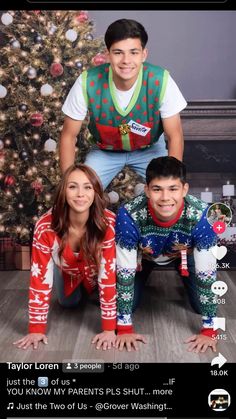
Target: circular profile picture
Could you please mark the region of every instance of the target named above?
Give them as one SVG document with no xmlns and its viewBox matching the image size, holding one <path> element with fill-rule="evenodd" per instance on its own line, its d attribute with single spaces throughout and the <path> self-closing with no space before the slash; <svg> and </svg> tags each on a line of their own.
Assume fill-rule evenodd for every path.
<svg viewBox="0 0 236 419">
<path fill-rule="evenodd" d="M 215 389 L 209 394 L 208 399 L 208 403 L 210 408 L 215 411 L 223 411 L 227 409 L 230 405 L 231 399 L 230 400 L 230 395 L 226 390 L 222 389 Z"/>
<path fill-rule="evenodd" d="M 218 222 L 223 223 L 227 225 L 231 223 L 232 217 L 232 212 L 230 208 L 230 207 L 223 203 L 217 202 L 219 203 L 215 203 L 210 206 L 207 212 L 207 221 L 212 225 L 213 225 Z"/>
</svg>

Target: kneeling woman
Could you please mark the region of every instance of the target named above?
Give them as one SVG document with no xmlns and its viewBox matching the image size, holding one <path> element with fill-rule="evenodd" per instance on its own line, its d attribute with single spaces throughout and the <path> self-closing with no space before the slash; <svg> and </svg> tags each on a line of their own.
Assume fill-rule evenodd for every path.
<svg viewBox="0 0 236 419">
<path fill-rule="evenodd" d="M 47 319 L 52 288 L 54 282 L 57 295 L 60 305 L 67 307 L 74 307 L 79 303 L 81 296 L 81 286 L 90 294 L 98 283 L 99 290 L 102 328 L 103 332 L 96 335 L 92 341 L 98 348 L 109 349 L 115 344 L 116 310 L 115 236 L 114 229 L 115 215 L 105 208 L 105 201 L 101 184 L 95 172 L 86 165 L 81 164 L 71 166 L 65 173 L 58 187 L 53 207 L 39 219 L 35 227 L 32 248 L 32 259 L 29 298 L 29 334 L 13 343 L 24 350 L 32 345 L 36 350 L 40 341 L 47 343 L 46 331 Z"/>
</svg>

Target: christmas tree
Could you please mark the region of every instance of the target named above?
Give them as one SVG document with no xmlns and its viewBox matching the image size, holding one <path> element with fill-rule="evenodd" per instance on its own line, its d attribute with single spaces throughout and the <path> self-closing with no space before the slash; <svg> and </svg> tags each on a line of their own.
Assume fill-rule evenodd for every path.
<svg viewBox="0 0 236 419">
<path fill-rule="evenodd" d="M 101 39 L 94 39 L 94 22 L 90 20 L 87 11 L 12 11 L 1 14 L 0 30 L 4 40 L 4 45 L 1 49 L 0 88 L 0 237 L 11 237 L 22 243 L 30 243 L 35 223 L 41 214 L 51 207 L 54 189 L 60 178 L 57 149 L 57 145 L 62 127 L 64 116 L 61 110 L 62 105 L 72 85 L 82 71 L 105 62 L 104 45 Z M 86 120 L 78 139 L 78 146 L 81 159 L 89 147 L 89 137 Z"/>
</svg>

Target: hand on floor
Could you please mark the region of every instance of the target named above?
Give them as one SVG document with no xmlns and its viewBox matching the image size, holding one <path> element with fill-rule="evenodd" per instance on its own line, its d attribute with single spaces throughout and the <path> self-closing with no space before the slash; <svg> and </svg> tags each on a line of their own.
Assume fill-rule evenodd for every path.
<svg viewBox="0 0 236 419">
<path fill-rule="evenodd" d="M 197 334 L 199 335 L 194 335 L 185 340 L 184 343 L 189 343 L 187 351 L 198 353 L 200 352 L 202 353 L 206 351 L 208 347 L 212 347 L 210 348 L 214 351 L 212 352 L 216 352 L 216 350 L 217 340 L 210 337 L 202 334 Z"/>
<path fill-rule="evenodd" d="M 91 343 L 96 345 L 96 349 L 98 349 L 102 348 L 104 350 L 110 349 L 115 346 L 116 337 L 115 332 L 116 331 L 105 331 L 101 333 L 96 335 L 92 340 Z"/>
<path fill-rule="evenodd" d="M 33 345 L 33 349 L 37 349 L 40 341 L 43 341 L 44 345 L 48 343 L 46 335 L 45 335 L 41 333 L 31 333 L 29 334 L 15 342 L 12 343 L 18 347 L 18 348 L 25 349 L 29 348 L 32 344 Z"/>
<path fill-rule="evenodd" d="M 138 342 L 139 341 L 145 343 L 147 343 L 147 341 L 146 337 L 140 334 L 132 333 L 128 334 L 122 334 L 117 336 L 116 341 L 115 347 L 121 351 L 126 347 L 129 352 L 133 350 L 131 349 L 137 350 L 139 349 L 137 341 Z"/>
</svg>

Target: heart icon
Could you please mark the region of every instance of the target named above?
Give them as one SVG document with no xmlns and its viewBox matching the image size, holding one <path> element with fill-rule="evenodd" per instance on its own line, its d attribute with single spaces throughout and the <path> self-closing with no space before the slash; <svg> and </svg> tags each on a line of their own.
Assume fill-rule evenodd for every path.
<svg viewBox="0 0 236 419">
<path fill-rule="evenodd" d="M 227 252 L 227 248 L 224 246 L 216 246 L 218 245 L 215 246 L 211 249 L 212 253 L 215 257 L 217 260 L 221 260 L 226 254 Z"/>
</svg>

